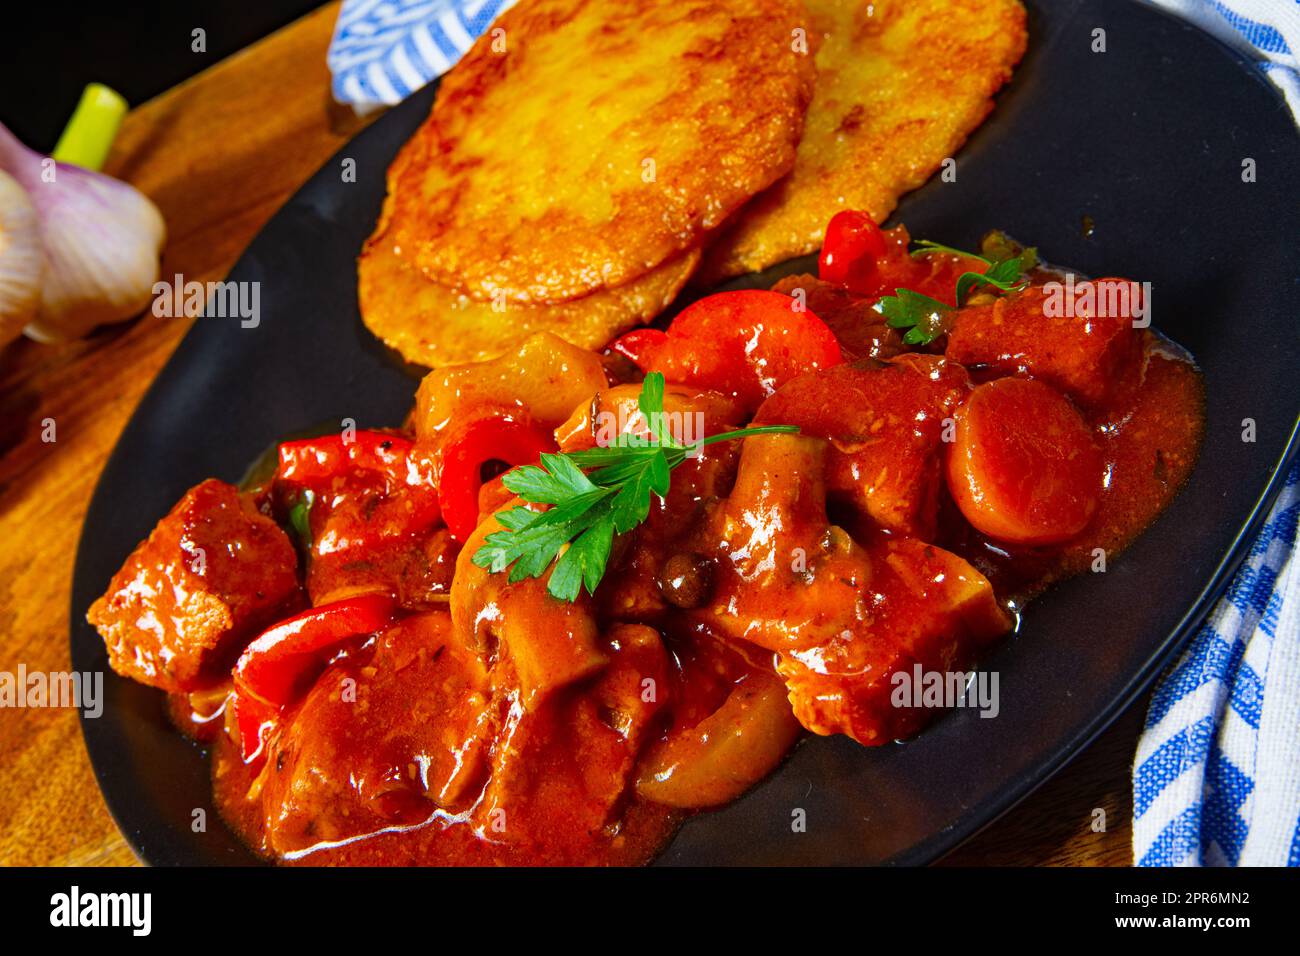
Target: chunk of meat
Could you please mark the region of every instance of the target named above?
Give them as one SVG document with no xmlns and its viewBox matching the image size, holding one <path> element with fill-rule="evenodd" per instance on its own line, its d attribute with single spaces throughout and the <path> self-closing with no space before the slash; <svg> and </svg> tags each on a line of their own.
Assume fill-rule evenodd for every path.
<svg viewBox="0 0 1300 956">
<path fill-rule="evenodd" d="M 474 531 L 458 558 L 451 591 L 451 611 L 458 638 L 492 670 L 510 671 L 510 676 L 494 674 L 494 683 L 518 688 L 518 705 L 527 710 L 538 709 L 554 691 L 599 672 L 607 663 L 589 600 L 582 596 L 575 602 L 558 600 L 546 590 L 551 570 L 540 578 L 527 577 L 512 583 L 507 573 L 492 573 L 472 563 L 472 557 L 488 535 L 504 529 L 493 515 Z M 505 509 L 524 504 L 518 498 Z"/>
<path fill-rule="evenodd" d="M 171 692 L 188 692 L 221 677 L 238 655 L 244 640 L 301 602 L 295 549 L 286 534 L 233 486 L 210 478 L 191 489 L 135 550 L 113 578 L 106 593 L 92 604 L 86 618 L 103 636 L 112 668 L 122 675 Z"/>
<path fill-rule="evenodd" d="M 747 439 L 734 489 L 711 528 L 718 540 L 720 579 L 713 602 L 700 613 L 710 628 L 778 652 L 777 671 L 786 681 L 796 716 L 805 727 L 819 734 L 844 733 L 870 746 L 915 732 L 927 715 L 908 707 L 894 707 L 891 697 L 893 676 L 919 665 L 926 671 L 947 671 L 964 666 L 982 643 L 1008 630 L 1010 621 L 997 602 L 991 584 L 960 557 L 908 536 L 876 536 L 865 549 L 826 519 L 824 491 L 825 442 L 810 437 L 778 435 Z"/>
<path fill-rule="evenodd" d="M 313 604 L 324 604 L 357 593 L 380 591 L 396 594 L 402 607 L 421 611 L 447 599 L 459 546 L 445 527 L 440 526 L 410 534 L 386 534 L 384 503 L 393 499 L 383 485 L 359 476 L 350 476 L 350 480 L 336 482 L 327 491 L 316 495 L 307 517 L 310 534 L 310 556 L 307 562 L 306 585 Z"/>
<path fill-rule="evenodd" d="M 883 365 L 869 360 L 808 374 L 789 383 L 764 403 L 754 420 L 755 425 L 796 424 L 804 434 L 826 438 L 830 443 L 826 464 L 826 485 L 832 499 L 847 504 L 882 528 L 930 539 L 934 534 L 941 481 L 941 451 L 946 425 L 970 391 L 969 377 L 962 366 L 937 356 L 908 353 Z"/>
<path fill-rule="evenodd" d="M 486 779 L 488 742 L 479 725 L 487 690 L 486 673 L 477 659 L 454 642 L 449 613 L 441 611 L 409 617 L 381 633 L 372 648 L 334 663 L 321 676 L 281 730 L 272 736 L 260 792 L 266 844 L 278 854 L 297 854 L 318 845 L 353 839 L 389 828 L 421 823 L 441 808 L 450 812 L 464 808 L 480 793 Z"/>
<path fill-rule="evenodd" d="M 547 699 L 543 705 L 530 711 L 511 706 L 506 712 L 493 749 L 490 781 L 472 816 L 486 837 L 525 852 L 532 863 L 569 864 L 583 859 L 590 842 L 616 836 L 619 812 L 630 790 L 636 758 L 649 729 L 668 701 L 668 659 L 657 631 L 640 625 L 614 625 L 602 641 L 609 666 L 589 685 L 575 686 Z"/>
<path fill-rule="evenodd" d="M 914 706 L 908 698 L 899 699 L 894 692 L 920 668 L 922 674 L 939 673 L 946 677 L 969 669 L 979 648 L 1008 631 L 1012 621 L 998 603 L 990 582 L 961 557 L 913 538 L 880 539 L 869 548 L 875 575 L 865 606 L 870 609 L 864 618 L 851 622 L 829 642 L 814 648 L 793 650 L 779 658 L 777 670 L 787 683 L 796 716 L 807 729 L 822 735 L 842 733 L 869 747 L 915 734 L 938 711 Z"/>
<path fill-rule="evenodd" d="M 969 306 L 954 313 L 945 354 L 951 359 L 969 366 L 981 366 L 1000 375 L 1026 374 L 1044 380 L 1086 406 L 1099 406 L 1118 391 L 1130 389 L 1141 374 L 1142 342 L 1131 316 L 1076 300 L 1076 308 L 1054 307 L 1051 292 L 1036 284 L 1016 294 L 1002 296 L 987 304 Z M 1097 288 L 1108 289 L 1125 280 L 1098 280 Z"/>
<path fill-rule="evenodd" d="M 614 624 L 604 635 L 610 664 L 590 690 L 590 694 L 602 710 L 604 722 L 622 736 L 634 750 L 640 747 L 658 712 L 672 700 L 672 689 L 668 656 L 659 633 L 650 627 L 632 624 Z"/>
</svg>

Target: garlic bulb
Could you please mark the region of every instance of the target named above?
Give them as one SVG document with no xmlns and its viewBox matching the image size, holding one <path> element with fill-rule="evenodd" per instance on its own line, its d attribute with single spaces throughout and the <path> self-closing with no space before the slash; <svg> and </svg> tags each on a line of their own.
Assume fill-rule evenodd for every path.
<svg viewBox="0 0 1300 956">
<path fill-rule="evenodd" d="M 150 303 L 159 272 L 159 254 L 166 235 L 162 216 L 149 199 L 129 185 L 105 175 L 47 158 L 27 148 L 0 124 L 0 169 L 9 173 L 25 191 L 37 215 L 45 261 L 40 301 L 35 319 L 26 326 L 26 335 L 46 343 L 80 337 L 98 325 L 125 320 L 138 314 Z"/>
<path fill-rule="evenodd" d="M 6 344 L 21 334 L 25 325 L 35 318 L 41 299 L 44 258 L 37 214 L 23 187 L 8 174 L 0 170 L 0 345 Z"/>
</svg>

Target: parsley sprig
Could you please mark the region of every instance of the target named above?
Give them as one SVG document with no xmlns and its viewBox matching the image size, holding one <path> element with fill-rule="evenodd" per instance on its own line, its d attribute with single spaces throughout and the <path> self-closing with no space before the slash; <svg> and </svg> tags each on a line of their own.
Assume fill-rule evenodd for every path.
<svg viewBox="0 0 1300 956">
<path fill-rule="evenodd" d="M 613 445 L 575 452 L 540 455 L 540 464 L 515 468 L 502 478 L 506 488 L 527 502 L 551 506 L 543 512 L 520 506 L 495 514 L 504 530 L 489 534 L 472 557 L 473 564 L 495 573 L 510 569 L 510 582 L 541 576 L 555 562 L 547 590 L 560 600 L 575 601 L 584 586 L 592 595 L 605 573 L 615 535 L 630 531 L 648 518 L 653 494 L 663 499 L 669 492 L 671 471 L 703 446 L 752 435 L 797 432 L 797 426 L 761 426 L 711 435 L 688 447 L 674 440 L 663 410 L 665 381 L 661 372 L 647 374 L 637 404 L 650 430 L 649 436 L 621 433 Z"/>
<path fill-rule="evenodd" d="M 1026 273 L 1037 264 L 1036 250 L 1032 248 L 1020 249 L 1004 238 L 995 234 L 985 240 L 984 246 L 989 255 L 968 252 L 927 240 L 919 240 L 911 255 L 915 257 L 936 253 L 945 253 L 978 260 L 986 264 L 983 272 L 968 271 L 961 274 L 956 282 L 955 299 L 957 309 L 963 307 L 975 287 L 988 286 L 1005 293 L 1021 288 L 1027 283 Z M 906 345 L 926 345 L 949 330 L 951 306 L 941 301 L 913 290 L 898 288 L 895 295 L 881 298 L 875 306 L 892 328 L 907 329 L 902 339 Z"/>
</svg>

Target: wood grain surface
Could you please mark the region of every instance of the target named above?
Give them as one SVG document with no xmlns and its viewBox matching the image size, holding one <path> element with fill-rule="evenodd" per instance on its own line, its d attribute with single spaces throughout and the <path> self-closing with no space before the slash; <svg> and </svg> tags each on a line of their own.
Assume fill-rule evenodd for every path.
<svg viewBox="0 0 1300 956">
<path fill-rule="evenodd" d="M 313 171 L 365 124 L 331 101 L 325 53 L 338 7 L 333 2 L 129 113 L 105 170 L 134 184 L 156 201 L 170 229 L 161 272 L 203 282 L 222 278 L 256 232 Z M 67 670 L 70 584 L 76 542 L 94 484 L 115 442 L 145 390 L 188 329 L 189 320 L 145 317 L 66 346 L 42 346 L 23 339 L 0 351 L 0 671 Z M 137 862 L 107 811 L 89 767 L 75 710 L 49 709 L 0 709 L 0 865 L 123 865 Z M 1054 780 L 944 861 L 956 865 L 1124 865 L 1130 863 L 1130 765 L 1145 708 L 1144 699 Z M 53 419 L 56 441 L 42 442 L 43 421 Z M 1105 832 L 1094 831 L 1095 809 L 1105 810 Z"/>
</svg>

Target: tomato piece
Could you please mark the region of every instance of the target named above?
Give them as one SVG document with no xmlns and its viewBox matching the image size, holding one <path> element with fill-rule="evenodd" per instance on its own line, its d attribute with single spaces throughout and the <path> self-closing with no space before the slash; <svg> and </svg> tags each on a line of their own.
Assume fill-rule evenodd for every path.
<svg viewBox="0 0 1300 956">
<path fill-rule="evenodd" d="M 511 466 L 535 463 L 542 454 L 557 450 L 552 435 L 542 427 L 513 413 L 494 412 L 467 419 L 450 427 L 438 450 L 434 467 L 445 521 L 453 538 L 460 543 L 466 542 L 479 523 L 479 493 L 483 484 L 482 466 L 497 460 Z"/>
<path fill-rule="evenodd" d="M 879 294 L 881 288 L 877 262 L 886 252 L 886 242 L 882 229 L 867 212 L 853 210 L 844 210 L 834 215 L 828 224 L 819 260 L 819 279 L 842 285 L 854 292 L 867 295 Z"/>
<path fill-rule="evenodd" d="M 977 529 L 994 538 L 1018 544 L 1037 545 L 1056 543 L 1074 537 L 1087 526 L 1097 508 L 1103 480 L 1103 457 L 1089 427 L 1070 401 L 1050 386 L 1032 379 L 1003 378 L 978 386 L 956 416 L 955 438 L 947 459 L 947 484 L 964 517 Z"/>
<path fill-rule="evenodd" d="M 644 372 L 661 371 L 669 382 L 710 389 L 737 399 L 751 412 L 784 383 L 805 372 L 841 364 L 843 359 L 836 336 L 817 316 L 798 306 L 798 300 L 781 293 L 759 290 L 742 290 L 711 295 L 694 303 L 676 317 L 666 334 L 646 330 L 630 333 L 614 343 L 614 349 L 633 360 Z"/>
<path fill-rule="evenodd" d="M 387 594 L 372 593 L 350 598 L 310 609 L 287 619 L 264 632 L 249 644 L 239 659 L 233 671 L 235 686 L 241 696 L 249 696 L 264 704 L 279 708 L 295 699 L 305 675 L 315 666 L 323 663 L 329 654 L 347 639 L 377 631 L 393 620 L 396 605 L 393 597 Z"/>
<path fill-rule="evenodd" d="M 1063 297 L 1054 299 L 1045 286 L 1032 286 L 1019 293 L 1001 297 L 992 304 L 969 306 L 956 313 L 945 351 L 948 357 L 963 364 L 984 366 L 1003 375 L 1027 374 L 1061 391 L 1086 408 L 1109 406 L 1139 383 L 1144 349 L 1142 337 L 1128 314 L 1102 314 L 1081 297 L 1072 308 L 1065 308 Z M 1117 289 L 1129 290 L 1127 279 L 1102 279 L 1093 284 L 1098 296 L 1114 295 Z M 1143 308 L 1139 297 L 1133 308 Z"/>
</svg>

